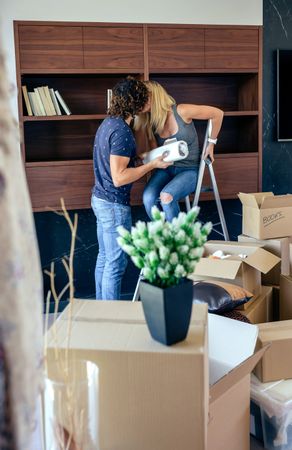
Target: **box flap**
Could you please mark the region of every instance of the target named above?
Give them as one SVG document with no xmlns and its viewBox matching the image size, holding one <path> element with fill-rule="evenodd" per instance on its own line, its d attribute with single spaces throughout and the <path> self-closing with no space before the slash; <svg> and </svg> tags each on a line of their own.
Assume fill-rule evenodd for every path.
<svg viewBox="0 0 292 450">
<path fill-rule="evenodd" d="M 292 339 L 292 320 L 283 320 L 285 321 L 272 322 L 259 325 L 259 340 L 263 343 L 274 341 L 280 341 L 288 339 Z"/>
<path fill-rule="evenodd" d="M 254 195 L 252 194 L 239 193 L 238 196 L 242 204 L 242 205 L 251 207 L 259 209 L 258 208 L 258 204 Z"/>
<path fill-rule="evenodd" d="M 244 260 L 245 263 L 253 267 L 261 272 L 265 274 L 271 270 L 276 265 L 281 262 L 281 259 L 273 254 L 262 248 L 258 248 L 251 254 L 247 256 Z"/>
<path fill-rule="evenodd" d="M 261 205 L 261 209 L 276 208 L 287 207 L 291 207 L 292 205 L 292 195 L 286 194 L 288 195 L 281 195 L 270 197 L 265 197 Z"/>
<path fill-rule="evenodd" d="M 194 273 L 197 276 L 203 276 L 214 277 L 230 279 L 235 279 L 239 269 L 242 265 L 242 261 L 228 260 L 223 260 L 208 258 L 201 258 L 199 262 L 196 265 Z"/>
<path fill-rule="evenodd" d="M 268 344 L 267 344 L 253 355 L 232 370 L 211 387 L 210 388 L 210 403 L 214 402 L 218 398 L 231 387 L 239 381 L 246 375 L 250 373 L 261 358 L 269 346 Z"/>
<path fill-rule="evenodd" d="M 271 192 L 261 192 L 257 193 L 247 193 L 249 194 L 243 193 L 239 193 L 238 196 L 241 202 L 244 206 L 247 206 L 255 208 L 260 208 L 263 200 L 264 198 L 273 196 L 275 195 Z"/>
<path fill-rule="evenodd" d="M 258 335 L 258 327 L 255 325 L 249 324 L 213 314 L 208 314 L 209 359 L 210 373 L 210 384 L 212 385 L 216 383 L 219 379 L 244 361 L 254 353 Z"/>
</svg>

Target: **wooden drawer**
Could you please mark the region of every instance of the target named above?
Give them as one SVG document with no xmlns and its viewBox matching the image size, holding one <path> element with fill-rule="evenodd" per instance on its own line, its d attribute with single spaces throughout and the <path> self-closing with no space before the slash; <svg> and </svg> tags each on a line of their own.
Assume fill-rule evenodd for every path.
<svg viewBox="0 0 292 450">
<path fill-rule="evenodd" d="M 94 179 L 92 161 L 80 162 L 71 163 L 59 163 L 55 162 L 42 164 L 37 163 L 26 166 L 26 172 L 33 209 L 36 211 L 44 211 L 49 208 L 60 209 L 60 198 L 63 197 L 67 209 L 89 208 L 91 203 L 91 191 L 94 184 Z"/>
<path fill-rule="evenodd" d="M 130 69 L 132 73 L 135 70 L 143 72 L 144 68 L 144 54 L 143 31 L 142 26 L 130 27 L 111 27 L 107 26 L 105 27 L 100 26 L 96 27 L 83 27 L 84 41 L 84 68 L 107 69 Z"/>
<path fill-rule="evenodd" d="M 231 28 L 223 29 L 212 28 L 208 29 L 205 29 L 205 67 L 212 69 L 257 69 L 259 61 L 258 62 L 259 33 L 258 29 L 241 29 Z"/>
<path fill-rule="evenodd" d="M 234 154 L 222 155 L 215 155 L 214 171 L 221 199 L 226 199 L 237 198 L 237 194 L 240 192 L 256 192 L 259 190 L 258 181 L 258 155 L 256 152 L 254 155 L 250 154 L 232 155 Z M 203 186 L 211 186 L 211 182 L 209 176 L 208 168 L 206 167 L 203 182 Z M 214 197 L 213 193 L 205 193 L 199 198 L 204 199 L 213 199 Z"/>
<path fill-rule="evenodd" d="M 164 28 L 165 27 L 148 27 L 149 62 L 149 71 L 162 70 L 172 70 L 202 68 L 204 67 L 204 29 L 186 28 L 177 26 Z"/>
<path fill-rule="evenodd" d="M 20 69 L 83 69 L 82 27 L 76 26 L 31 25 L 21 25 L 18 27 L 19 39 L 20 65 Z"/>
</svg>

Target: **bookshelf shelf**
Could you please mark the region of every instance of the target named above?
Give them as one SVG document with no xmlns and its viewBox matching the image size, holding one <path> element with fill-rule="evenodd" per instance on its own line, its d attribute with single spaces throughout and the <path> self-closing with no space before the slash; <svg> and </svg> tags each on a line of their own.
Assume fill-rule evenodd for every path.
<svg viewBox="0 0 292 450">
<path fill-rule="evenodd" d="M 108 116 L 105 114 L 91 114 L 85 115 L 78 114 L 80 115 L 75 115 L 71 114 L 73 115 L 52 116 L 23 116 L 23 121 L 26 122 L 50 121 L 70 121 L 91 120 L 102 120 Z"/>
<path fill-rule="evenodd" d="M 101 121 L 106 117 L 107 105 L 107 91 L 128 74 L 143 80 L 155 80 L 162 84 L 178 103 L 191 103 L 217 106 L 224 111 L 224 121 L 215 151 L 215 171 L 221 198 L 236 198 L 238 192 L 255 192 L 261 189 L 262 141 L 262 28 L 257 26 L 220 26 L 173 24 L 125 24 L 111 23 L 14 21 L 19 113 L 22 135 L 22 150 L 33 207 L 37 211 L 60 208 L 60 197 L 64 197 L 67 208 L 89 208 L 93 177 L 92 150 L 95 133 Z M 22 94 L 22 86 L 26 86 L 29 93 L 40 87 L 47 87 L 59 92 L 70 110 L 70 115 L 48 115 L 29 116 Z M 141 204 L 145 179 L 135 182 L 132 192 L 132 204 Z M 195 121 L 200 143 L 203 141 L 206 123 L 202 121 Z M 202 198 L 211 199 L 213 194 L 204 193 Z"/>
</svg>

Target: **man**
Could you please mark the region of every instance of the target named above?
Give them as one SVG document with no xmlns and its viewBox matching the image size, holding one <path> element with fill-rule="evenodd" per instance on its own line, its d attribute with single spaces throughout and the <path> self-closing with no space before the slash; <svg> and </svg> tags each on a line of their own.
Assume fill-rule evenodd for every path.
<svg viewBox="0 0 292 450">
<path fill-rule="evenodd" d="M 99 246 L 99 252 L 97 258 L 95 271 L 96 299 L 111 300 L 120 300 L 121 281 L 127 265 L 127 257 L 117 242 L 118 234 L 116 230 L 118 226 L 122 225 L 130 231 L 131 225 L 130 192 L 132 184 L 150 171 L 157 168 L 165 169 L 171 164 L 163 161 L 163 155 L 152 161 L 142 166 L 134 167 L 134 159 L 136 155 L 136 146 L 134 136 L 130 125 L 135 116 L 149 108 L 149 96 L 148 91 L 144 83 L 128 76 L 114 87 L 112 101 L 108 112 L 109 116 L 102 123 L 98 129 L 95 137 L 93 154 L 95 182 L 92 193 L 92 206 L 97 222 L 97 235 Z"/>
</svg>

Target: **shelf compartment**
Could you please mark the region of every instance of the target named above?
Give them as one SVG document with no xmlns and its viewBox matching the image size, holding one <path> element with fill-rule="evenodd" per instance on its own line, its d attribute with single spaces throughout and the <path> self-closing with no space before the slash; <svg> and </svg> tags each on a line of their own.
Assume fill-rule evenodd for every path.
<svg viewBox="0 0 292 450">
<path fill-rule="evenodd" d="M 237 194 L 240 192 L 257 192 L 259 189 L 259 177 L 258 154 L 252 154 L 248 154 L 226 155 L 219 155 L 215 156 L 215 161 L 213 166 L 220 196 L 221 199 L 237 198 Z M 212 186 L 211 182 L 207 168 L 205 171 L 203 183 L 204 186 Z M 207 192 L 201 195 L 200 200 L 207 200 L 214 199 L 214 194 Z"/>
<path fill-rule="evenodd" d="M 217 143 L 215 147 L 215 154 L 252 153 L 258 153 L 258 115 L 252 116 L 238 115 L 240 116 L 228 116 L 224 117 L 222 127 L 219 134 Z M 203 145 L 207 122 L 196 120 L 194 121 L 198 134 L 201 149 Z"/>
<path fill-rule="evenodd" d="M 26 165 L 26 172 L 33 210 L 38 211 L 42 211 L 51 209 L 60 210 L 60 197 L 64 198 L 67 209 L 90 208 L 91 191 L 94 184 L 94 176 L 93 172 L 92 161 L 74 161 L 68 163 L 36 165 Z"/>
<path fill-rule="evenodd" d="M 69 160 L 77 160 L 92 159 L 92 154 L 95 134 L 98 127 L 97 120 L 89 120 L 87 121 L 36 121 L 26 122 L 24 126 L 25 151 L 26 157 L 26 162 L 54 161 Z"/>
<path fill-rule="evenodd" d="M 26 85 L 29 92 L 34 90 L 34 88 L 42 86 L 47 86 L 59 91 L 72 113 L 72 115 L 87 115 L 106 114 L 107 108 L 107 89 L 112 89 L 117 82 L 125 77 L 121 74 L 117 75 L 111 74 L 106 76 L 94 74 L 79 75 L 67 74 L 51 74 L 41 75 L 31 74 L 22 76 L 22 85 Z M 133 74 L 133 76 L 140 78 L 141 74 Z M 25 105 L 23 101 L 23 110 L 26 111 Z"/>
<path fill-rule="evenodd" d="M 64 198 L 67 209 L 91 208 L 91 192 L 94 185 L 94 174 L 92 161 L 80 160 L 75 161 L 43 162 L 26 163 L 26 173 L 31 197 L 32 205 L 34 211 L 42 211 L 52 209 L 57 210 L 61 210 L 60 197 Z M 141 205 L 143 192 L 147 179 L 146 175 L 138 181 L 134 183 L 131 192 L 131 205 Z"/>
<path fill-rule="evenodd" d="M 203 74 L 184 74 L 186 73 L 164 75 L 151 73 L 150 79 L 158 82 L 174 97 L 177 103 L 187 103 L 211 105 L 222 109 L 226 112 L 231 111 L 258 111 L 258 75 L 253 73 Z"/>
</svg>

